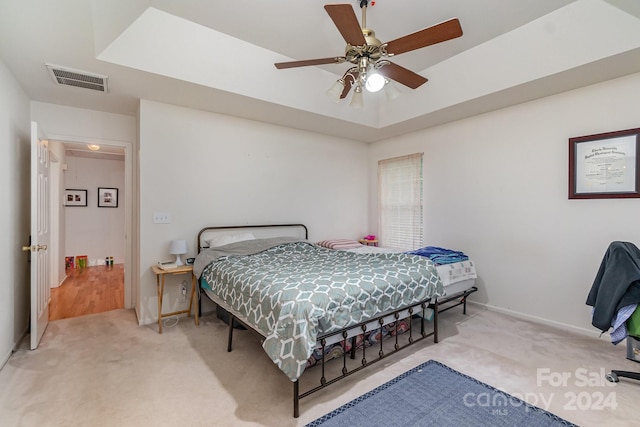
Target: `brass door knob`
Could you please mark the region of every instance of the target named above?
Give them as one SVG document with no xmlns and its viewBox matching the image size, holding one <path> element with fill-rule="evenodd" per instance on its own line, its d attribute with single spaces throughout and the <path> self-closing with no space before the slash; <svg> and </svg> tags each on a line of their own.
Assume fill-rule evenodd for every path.
<svg viewBox="0 0 640 427">
<path fill-rule="evenodd" d="M 35 252 L 41 250 L 47 250 L 47 245 L 33 245 L 29 246 L 22 246 L 22 251 L 25 252 Z"/>
</svg>

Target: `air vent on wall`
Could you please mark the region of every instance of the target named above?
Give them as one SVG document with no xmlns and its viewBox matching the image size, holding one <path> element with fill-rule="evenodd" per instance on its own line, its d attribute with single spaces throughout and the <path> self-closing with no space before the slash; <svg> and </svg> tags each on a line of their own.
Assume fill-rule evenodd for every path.
<svg viewBox="0 0 640 427">
<path fill-rule="evenodd" d="M 55 83 L 62 85 L 74 86 L 77 87 L 94 90 L 106 93 L 107 91 L 107 76 L 100 75 L 83 71 L 55 65 L 51 64 L 45 64 L 51 75 Z"/>
</svg>

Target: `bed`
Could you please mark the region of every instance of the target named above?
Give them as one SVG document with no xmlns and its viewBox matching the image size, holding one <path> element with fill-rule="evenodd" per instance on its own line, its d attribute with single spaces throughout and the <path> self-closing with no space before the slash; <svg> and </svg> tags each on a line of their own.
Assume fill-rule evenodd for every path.
<svg viewBox="0 0 640 427">
<path fill-rule="evenodd" d="M 263 349 L 276 365 L 293 383 L 293 417 L 299 417 L 299 400 L 400 350 L 431 336 L 437 343 L 437 298 L 444 294 L 442 282 L 434 264 L 429 260 L 415 255 L 394 253 L 364 254 L 330 250 L 309 242 L 306 226 L 299 224 L 269 226 L 207 227 L 198 233 L 198 255 L 194 264 L 194 273 L 198 277 L 202 292 L 217 305 L 229 313 L 228 352 L 231 348 L 235 320 L 261 336 Z M 340 369 L 328 369 L 324 356 L 319 364 L 319 383 L 301 392 L 300 380 L 312 353 L 317 350 L 324 354 L 324 349 L 336 343 L 349 344 L 350 352 L 344 352 Z M 357 346 L 358 338 L 377 328 L 388 328 L 390 340 L 381 339 L 374 351 L 368 346 Z M 402 319 L 409 319 L 404 341 L 399 340 L 398 328 Z M 357 348 L 361 356 L 355 365 L 346 359 L 356 360 Z M 414 326 L 413 318 L 418 318 L 418 325 Z"/>
</svg>

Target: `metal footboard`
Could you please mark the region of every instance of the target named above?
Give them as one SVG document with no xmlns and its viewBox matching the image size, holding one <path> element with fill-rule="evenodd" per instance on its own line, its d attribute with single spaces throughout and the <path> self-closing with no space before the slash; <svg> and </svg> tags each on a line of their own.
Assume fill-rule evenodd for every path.
<svg viewBox="0 0 640 427">
<path fill-rule="evenodd" d="M 438 303 L 436 299 L 429 299 L 412 306 L 386 314 L 346 329 L 322 336 L 318 340 L 322 353 L 320 364 L 321 374 L 319 384 L 306 391 L 300 393 L 300 380 L 293 382 L 293 414 L 295 418 L 299 417 L 299 400 L 304 398 L 375 363 L 399 351 L 424 339 L 433 336 L 434 343 L 438 343 Z M 325 349 L 330 341 L 336 341 L 336 337 L 341 338 L 337 341 L 352 340 L 351 352 L 343 351 L 342 358 L 342 368 L 340 374 L 331 378 L 326 377 L 326 356 Z M 387 336 L 381 334 L 379 343 L 370 347 L 364 345 L 360 348 L 356 349 L 356 340 L 357 336 L 387 325 L 394 321 L 395 333 Z M 401 345 L 398 330 L 399 321 L 406 318 L 410 319 L 408 323 L 409 329 L 403 334 L 405 343 Z M 426 309 L 433 309 L 433 331 L 426 333 Z M 349 370 L 347 358 L 356 359 L 357 353 L 361 354 L 360 364 Z M 411 319 L 418 316 L 420 320 L 420 330 L 415 332 Z M 389 348 L 388 340 L 394 340 L 393 347 Z M 368 355 L 373 357 L 368 360 Z"/>
<path fill-rule="evenodd" d="M 394 311 L 339 331 L 324 335 L 318 338 L 316 347 L 322 350 L 322 358 L 314 368 L 321 370 L 319 383 L 306 391 L 300 392 L 300 380 L 293 382 L 293 414 L 295 418 L 299 418 L 299 400 L 304 398 L 381 360 L 397 352 L 426 338 L 434 336 L 434 343 L 438 343 L 438 315 L 452 308 L 463 305 L 463 314 L 466 314 L 466 304 L 468 296 L 477 291 L 477 287 L 473 287 L 446 297 L 427 299 L 410 307 Z M 327 359 L 325 349 L 332 344 L 345 342 L 351 339 L 351 350 L 346 352 L 346 346 L 343 346 L 342 367 L 340 374 L 328 378 L 326 370 Z M 376 329 L 390 324 L 394 323 L 395 333 L 387 335 L 382 334 L 379 342 L 369 347 L 362 345 L 359 349 L 356 342 L 359 335 L 364 335 Z M 234 323 L 242 324 L 262 337 L 259 333 L 229 311 L 228 352 L 232 350 Z M 433 330 L 427 333 L 426 322 L 426 309 L 433 309 Z M 399 320 L 409 319 L 407 331 L 402 334 L 398 333 Z M 350 368 L 347 359 L 355 360 L 360 353 L 360 364 Z M 419 332 L 415 326 L 415 322 L 410 320 L 419 317 Z M 388 344 L 390 340 L 394 340 L 392 347 Z M 338 363 L 337 359 L 331 363 Z"/>
<path fill-rule="evenodd" d="M 293 414 L 294 418 L 299 418 L 299 400 L 304 398 L 381 360 L 426 338 L 434 336 L 434 343 L 438 343 L 438 323 L 439 303 L 437 298 L 430 298 L 406 308 L 396 310 L 339 331 L 323 335 L 316 340 L 322 351 L 322 357 L 319 368 L 321 372 L 319 384 L 301 393 L 299 379 L 293 382 Z M 339 342 L 351 340 L 351 352 L 343 351 L 342 358 L 342 368 L 339 374 L 327 379 L 325 347 Z M 356 348 L 356 341 L 358 336 L 390 324 L 394 323 L 395 333 L 386 336 L 382 334 L 378 343 L 368 348 L 365 344 L 360 348 Z M 243 325 L 249 330 L 261 335 L 250 326 L 229 311 L 228 347 L 226 351 L 231 352 L 233 339 L 234 323 L 239 323 Z M 427 309 L 433 310 L 433 330 L 428 333 L 426 325 Z M 398 334 L 399 320 L 409 319 L 407 331 L 402 334 Z M 350 369 L 347 362 L 347 358 L 355 360 L 358 353 L 361 353 L 360 364 Z M 414 330 L 414 318 L 419 318 L 419 331 Z M 389 346 L 389 340 L 395 340 L 392 347 Z M 373 357 L 368 359 L 373 351 Z M 399 342 L 402 337 L 403 343 Z M 375 354 L 376 346 L 378 350 Z"/>
</svg>

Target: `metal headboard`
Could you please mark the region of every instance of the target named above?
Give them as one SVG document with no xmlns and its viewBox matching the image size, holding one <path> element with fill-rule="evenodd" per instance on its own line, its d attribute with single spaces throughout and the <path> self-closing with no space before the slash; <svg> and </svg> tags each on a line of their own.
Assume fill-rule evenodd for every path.
<svg viewBox="0 0 640 427">
<path fill-rule="evenodd" d="M 244 225 L 222 226 L 214 226 L 206 227 L 200 230 L 197 236 L 197 250 L 199 254 L 202 249 L 207 247 L 205 241 L 213 237 L 236 234 L 243 232 L 251 232 L 257 238 L 262 238 L 286 236 L 308 239 L 308 228 L 303 224 L 263 224 L 259 225 Z"/>
</svg>

